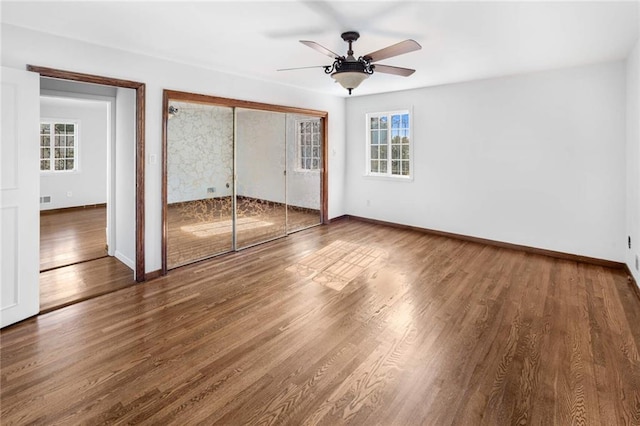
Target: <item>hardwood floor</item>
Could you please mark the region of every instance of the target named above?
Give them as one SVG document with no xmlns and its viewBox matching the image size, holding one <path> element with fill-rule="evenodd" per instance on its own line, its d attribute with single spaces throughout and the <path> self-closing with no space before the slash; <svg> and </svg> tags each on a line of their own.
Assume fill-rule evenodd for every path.
<svg viewBox="0 0 640 426">
<path fill-rule="evenodd" d="M 106 257 L 90 261 L 59 268 L 40 273 L 40 312 L 42 313 L 71 304 L 118 290 L 136 283 L 131 269 L 113 257 Z"/>
<path fill-rule="evenodd" d="M 101 206 L 76 209 L 66 209 L 53 212 L 43 211 L 40 215 L 40 270 L 44 271 L 63 266 L 107 256 L 106 248 L 106 206 Z"/>
<path fill-rule="evenodd" d="M 106 250 L 106 206 L 100 205 L 60 210 L 40 212 L 40 266 L 41 270 L 40 277 L 40 311 L 45 312 L 76 302 L 84 300 L 126 287 L 135 283 L 132 270 L 113 257 L 108 256 Z"/>
<path fill-rule="evenodd" d="M 578 424 L 595 425 L 640 424 L 640 303 L 622 271 L 351 220 L 341 220 L 326 226 L 312 228 L 273 242 L 175 270 L 165 277 L 67 307 L 1 330 L 1 424 L 101 424 L 106 423 L 185 424 L 306 424 L 443 425 Z"/>
<path fill-rule="evenodd" d="M 233 247 L 232 240 L 233 221 L 232 216 L 232 197 L 219 197 L 171 204 L 167 206 L 167 267 L 171 269 L 220 254 L 231 251 Z M 320 224 L 321 220 L 320 211 L 289 206 L 279 203 L 245 197 L 240 197 L 237 201 L 236 245 L 239 249 L 283 236 L 287 233 Z"/>
</svg>

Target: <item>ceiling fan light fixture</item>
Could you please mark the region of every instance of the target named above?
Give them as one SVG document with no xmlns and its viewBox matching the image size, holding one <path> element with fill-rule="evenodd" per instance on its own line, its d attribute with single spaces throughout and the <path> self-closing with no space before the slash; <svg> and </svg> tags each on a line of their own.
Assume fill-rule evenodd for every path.
<svg viewBox="0 0 640 426">
<path fill-rule="evenodd" d="M 363 81 L 369 77 L 368 73 L 357 71 L 337 71 L 330 75 L 334 78 L 334 80 L 337 82 L 351 94 L 352 90 L 358 87 Z"/>
</svg>

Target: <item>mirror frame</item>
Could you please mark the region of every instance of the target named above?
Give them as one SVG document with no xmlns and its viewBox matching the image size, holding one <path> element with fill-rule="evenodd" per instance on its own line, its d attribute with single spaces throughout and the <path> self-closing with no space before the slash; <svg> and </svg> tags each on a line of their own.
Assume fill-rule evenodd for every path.
<svg viewBox="0 0 640 426">
<path fill-rule="evenodd" d="M 322 140 L 323 144 L 321 175 L 321 224 L 329 223 L 328 216 L 328 112 L 323 111 L 263 103 L 186 92 L 164 89 L 162 107 L 162 238 L 162 275 L 166 275 L 168 271 L 167 264 L 167 243 L 168 225 L 167 221 L 168 211 L 167 176 L 167 141 L 168 109 L 170 101 L 176 101 L 196 103 L 217 106 L 248 109 L 304 115 L 321 119 L 323 134 Z"/>
</svg>

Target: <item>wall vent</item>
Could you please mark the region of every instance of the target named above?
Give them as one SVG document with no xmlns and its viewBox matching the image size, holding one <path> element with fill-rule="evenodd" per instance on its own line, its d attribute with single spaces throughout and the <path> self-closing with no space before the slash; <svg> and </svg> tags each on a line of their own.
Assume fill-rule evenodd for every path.
<svg viewBox="0 0 640 426">
<path fill-rule="evenodd" d="M 40 204 L 52 203 L 51 202 L 51 196 L 42 196 L 44 197 L 40 197 Z"/>
</svg>

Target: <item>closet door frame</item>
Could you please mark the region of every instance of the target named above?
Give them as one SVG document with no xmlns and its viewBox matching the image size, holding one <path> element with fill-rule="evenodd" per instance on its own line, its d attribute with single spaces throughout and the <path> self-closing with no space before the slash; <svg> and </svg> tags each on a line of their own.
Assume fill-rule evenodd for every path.
<svg viewBox="0 0 640 426">
<path fill-rule="evenodd" d="M 321 119 L 322 131 L 322 156 L 320 199 L 321 197 L 321 224 L 328 224 L 328 112 L 324 111 L 255 102 L 172 90 L 164 89 L 163 93 L 162 120 L 162 237 L 162 275 L 166 275 L 168 271 L 167 263 L 168 211 L 167 176 L 167 128 L 169 116 L 168 111 L 170 101 L 178 101 L 234 108 L 234 121 L 235 119 L 235 108 L 240 108 L 285 113 L 304 115 Z M 236 178 L 234 169 L 234 198 Z"/>
</svg>

